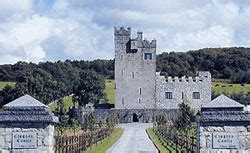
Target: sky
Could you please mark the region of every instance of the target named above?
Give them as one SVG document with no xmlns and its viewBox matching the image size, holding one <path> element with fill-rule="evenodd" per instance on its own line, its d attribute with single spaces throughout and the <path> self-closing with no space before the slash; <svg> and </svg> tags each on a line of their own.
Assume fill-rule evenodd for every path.
<svg viewBox="0 0 250 153">
<path fill-rule="evenodd" d="M 11 64 L 20 61 L 32 62 L 37 63 L 42 61 L 75 60 L 114 59 L 114 27 L 118 27 L 123 26 L 132 28 L 132 37 L 135 37 L 137 31 L 143 31 L 144 39 L 157 39 L 157 53 L 174 51 L 181 52 L 203 48 L 212 47 L 225 47 L 236 46 L 249 47 L 250 41 L 250 1 L 246 0 L 0 0 L 0 64 Z"/>
</svg>

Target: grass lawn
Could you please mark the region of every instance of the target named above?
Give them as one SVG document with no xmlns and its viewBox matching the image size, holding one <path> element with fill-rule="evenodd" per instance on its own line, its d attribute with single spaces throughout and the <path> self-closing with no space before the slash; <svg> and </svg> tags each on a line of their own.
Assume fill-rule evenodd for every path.
<svg viewBox="0 0 250 153">
<path fill-rule="evenodd" d="M 64 104 L 64 110 L 65 108 L 68 112 L 69 108 L 72 108 L 74 105 L 72 100 L 72 96 L 68 96 L 68 97 L 63 98 Z M 57 106 L 56 102 L 53 102 L 48 105 L 51 109 L 52 111 L 56 111 L 54 110 L 58 107 Z"/>
<path fill-rule="evenodd" d="M 88 149 L 87 152 L 88 153 L 105 153 L 108 149 L 109 148 L 120 138 L 124 130 L 125 129 L 118 128 L 114 129 L 114 132 L 108 137 L 97 143 L 97 145 L 90 146 L 92 147 Z"/>
<path fill-rule="evenodd" d="M 222 92 L 230 94 L 235 93 L 245 92 L 246 93 L 250 92 L 250 84 L 244 84 L 244 86 L 241 86 L 241 84 L 230 84 L 226 83 L 212 82 L 212 90 L 219 94 L 224 93 Z"/>
<path fill-rule="evenodd" d="M 7 85 L 9 85 L 13 87 L 15 86 L 15 82 L 0 82 L 0 90 L 1 90 Z"/>
<path fill-rule="evenodd" d="M 109 101 L 109 103 L 114 104 L 115 102 L 115 81 L 113 80 L 106 80 L 105 83 L 106 87 L 105 88 L 105 93 L 107 94 L 107 98 Z"/>
</svg>

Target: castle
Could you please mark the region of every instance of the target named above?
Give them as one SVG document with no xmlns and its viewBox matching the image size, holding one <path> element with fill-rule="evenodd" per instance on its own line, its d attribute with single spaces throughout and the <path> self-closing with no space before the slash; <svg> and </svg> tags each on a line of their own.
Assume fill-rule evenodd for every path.
<svg viewBox="0 0 250 153">
<path fill-rule="evenodd" d="M 175 77 L 170 77 L 166 78 L 160 75 L 160 72 L 156 72 L 156 40 L 150 41 L 143 39 L 142 32 L 137 32 L 137 37 L 133 39 L 131 37 L 131 28 L 115 28 L 114 31 L 115 53 L 115 72 L 116 94 L 116 99 L 115 108 L 118 109 L 174 109 L 178 108 L 178 104 L 185 100 L 192 108 L 197 109 L 211 101 L 211 74 L 208 72 L 198 71 L 195 78 L 182 76 L 181 78 Z"/>
</svg>

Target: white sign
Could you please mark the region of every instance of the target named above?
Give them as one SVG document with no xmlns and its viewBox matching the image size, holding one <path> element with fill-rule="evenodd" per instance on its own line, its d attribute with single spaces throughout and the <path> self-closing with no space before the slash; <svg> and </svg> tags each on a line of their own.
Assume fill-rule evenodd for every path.
<svg viewBox="0 0 250 153">
<path fill-rule="evenodd" d="M 221 132 L 216 132 L 218 133 L 213 133 L 213 148 L 216 149 L 235 149 L 239 148 L 239 137 L 237 133 L 233 133 Z"/>
<path fill-rule="evenodd" d="M 32 148 L 30 149 L 35 148 L 37 148 L 37 133 L 33 132 L 13 132 L 12 135 L 12 148 L 15 149 L 20 149 L 24 148 L 27 149 Z"/>
</svg>

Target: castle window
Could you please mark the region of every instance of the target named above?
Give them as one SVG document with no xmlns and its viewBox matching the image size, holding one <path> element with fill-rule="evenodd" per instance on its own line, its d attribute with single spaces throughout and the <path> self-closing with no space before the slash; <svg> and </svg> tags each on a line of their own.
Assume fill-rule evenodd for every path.
<svg viewBox="0 0 250 153">
<path fill-rule="evenodd" d="M 122 98 L 122 105 L 124 105 L 124 98 Z"/>
<path fill-rule="evenodd" d="M 200 99 L 200 93 L 198 92 L 193 92 L 193 99 Z"/>
<path fill-rule="evenodd" d="M 173 99 L 173 97 L 172 92 L 165 92 L 165 98 L 168 99 Z"/>
<path fill-rule="evenodd" d="M 122 70 L 121 73 L 122 76 L 124 74 L 124 70 Z"/>
<path fill-rule="evenodd" d="M 141 103 L 141 98 L 138 98 L 138 103 Z"/>
<path fill-rule="evenodd" d="M 132 72 L 132 78 L 134 78 L 134 72 Z"/>
<path fill-rule="evenodd" d="M 144 59 L 147 60 L 152 60 L 152 53 L 145 53 L 144 55 Z"/>
<path fill-rule="evenodd" d="M 142 93 L 142 88 L 140 88 L 139 91 L 139 95 L 143 94 Z"/>
</svg>

